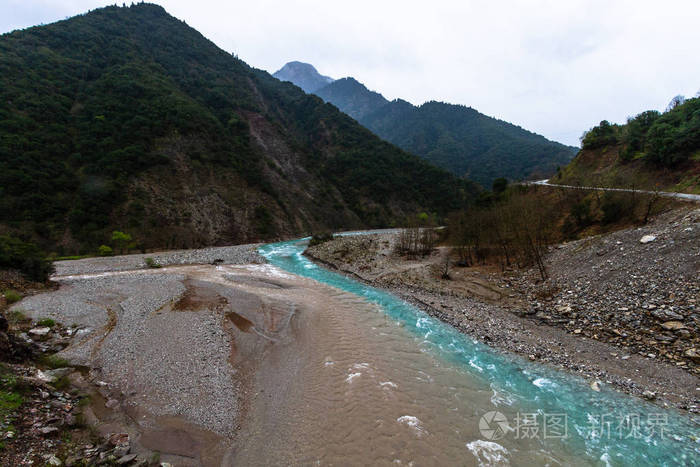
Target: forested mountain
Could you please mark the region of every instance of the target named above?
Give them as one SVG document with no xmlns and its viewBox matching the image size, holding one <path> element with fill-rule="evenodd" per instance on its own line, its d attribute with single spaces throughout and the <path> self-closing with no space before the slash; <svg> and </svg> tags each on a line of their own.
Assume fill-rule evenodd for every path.
<svg viewBox="0 0 700 467">
<path fill-rule="evenodd" d="M 597 186 L 630 187 L 651 189 L 656 188 L 679 192 L 700 193 L 700 97 L 686 100 L 677 95 L 664 113 L 653 110 L 643 112 L 631 118 L 623 125 L 612 124 L 605 120 L 584 134 L 582 141 L 582 150 L 570 164 L 563 168 L 552 181 L 574 185 Z"/>
<path fill-rule="evenodd" d="M 294 61 L 286 64 L 279 70 L 272 75 L 282 81 L 288 81 L 293 83 L 300 87 L 307 93 L 312 93 L 324 86 L 333 82 L 332 78 L 320 74 L 311 64 Z"/>
<path fill-rule="evenodd" d="M 568 163 L 579 149 L 560 144 L 506 122 L 486 116 L 469 107 L 438 102 L 429 102 L 417 107 L 401 99 L 390 102 L 377 92 L 371 91 L 353 78 L 343 78 L 318 89 L 313 92 L 354 118 L 377 135 L 398 146 L 456 174 L 490 187 L 493 180 L 502 177 L 517 179 L 548 176 L 555 173 L 557 167 Z"/>
<path fill-rule="evenodd" d="M 382 95 L 376 92 L 368 90 L 365 86 L 353 78 L 349 77 L 337 80 L 315 91 L 315 93 L 325 101 L 333 104 L 352 117 L 361 122 L 365 116 L 374 112 L 389 103 Z"/>
<path fill-rule="evenodd" d="M 438 102 L 429 102 L 417 107 L 404 101 L 396 100 L 363 117 L 361 123 L 384 139 L 397 145 L 410 152 L 421 156 L 432 163 L 490 188 L 494 179 L 502 177 L 516 180 L 535 177 L 542 178 L 554 173 L 558 166 L 567 164 L 576 153 L 577 149 L 554 142 L 509 123 L 489 117 L 469 107 Z"/>
<path fill-rule="evenodd" d="M 277 237 L 326 228 L 353 228 L 391 225 L 420 210 L 443 214 L 465 202 L 473 187 L 382 140 L 331 105 L 289 83 L 284 83 L 224 52 L 193 29 L 153 4 L 139 4 L 129 7 L 108 7 L 53 24 L 0 35 L 0 233 L 22 236 L 60 254 L 88 253 L 107 241 L 113 229 L 128 231 L 142 248 L 190 247 Z"/>
</svg>

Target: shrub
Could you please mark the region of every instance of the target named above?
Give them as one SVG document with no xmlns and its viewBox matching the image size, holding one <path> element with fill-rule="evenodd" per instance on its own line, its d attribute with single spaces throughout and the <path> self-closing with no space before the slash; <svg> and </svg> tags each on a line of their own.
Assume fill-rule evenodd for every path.
<svg viewBox="0 0 700 467">
<path fill-rule="evenodd" d="M 101 245 L 98 249 L 98 254 L 101 256 L 109 256 L 113 255 L 113 249 L 109 246 L 105 245 Z"/>
<path fill-rule="evenodd" d="M 52 327 L 56 324 L 54 320 L 50 318 L 44 318 L 40 320 L 37 323 L 38 326 L 48 327 Z"/>
<path fill-rule="evenodd" d="M 147 267 L 152 268 L 160 268 L 163 267 L 152 258 L 151 257 L 147 257 L 144 261 L 145 261 Z"/>
<path fill-rule="evenodd" d="M 35 244 L 29 242 L 25 242 L 17 238 L 6 235 L 0 235 L 0 268 L 10 268 L 19 270 L 28 278 L 35 281 L 42 282 L 46 281 L 54 269 L 52 263 L 46 257 L 45 253 L 40 250 Z"/>
<path fill-rule="evenodd" d="M 309 247 L 311 247 L 330 241 L 334 239 L 333 234 L 329 232 L 325 232 L 323 233 L 317 234 L 313 234 L 312 237 L 309 242 Z"/>
<path fill-rule="evenodd" d="M 492 187 L 492 191 L 495 193 L 503 193 L 506 189 L 508 185 L 508 180 L 504 178 L 498 178 L 493 181 Z"/>
<path fill-rule="evenodd" d="M 582 145 L 583 149 L 594 149 L 614 144 L 616 144 L 618 140 L 616 134 L 616 127 L 610 124 L 607 120 L 602 120 L 599 125 L 593 128 L 584 134 L 582 138 Z"/>
<path fill-rule="evenodd" d="M 601 207 L 603 215 L 601 220 L 603 224 L 610 224 L 616 222 L 634 215 L 634 208 L 631 197 L 627 194 L 619 193 L 613 193 L 609 192 L 605 194 Z"/>
<path fill-rule="evenodd" d="M 12 304 L 17 302 L 21 299 L 21 295 L 15 291 L 13 290 L 7 290 L 3 294 L 8 304 Z"/>
</svg>

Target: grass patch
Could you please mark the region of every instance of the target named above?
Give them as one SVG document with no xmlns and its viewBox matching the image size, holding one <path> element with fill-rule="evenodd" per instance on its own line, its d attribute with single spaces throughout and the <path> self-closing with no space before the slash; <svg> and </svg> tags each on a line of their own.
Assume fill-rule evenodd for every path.
<svg viewBox="0 0 700 467">
<path fill-rule="evenodd" d="M 78 400 L 77 405 L 79 407 L 85 407 L 89 406 L 91 402 L 91 398 L 89 395 L 85 395 Z"/>
<path fill-rule="evenodd" d="M 11 413 L 20 407 L 23 402 L 23 398 L 18 392 L 2 391 L 0 389 L 0 416 L 4 417 Z"/>
<path fill-rule="evenodd" d="M 50 327 L 50 328 L 54 327 L 56 323 L 53 319 L 49 318 L 44 318 L 36 322 L 38 326 L 46 327 Z"/>
<path fill-rule="evenodd" d="M 23 402 L 23 398 L 21 392 L 23 388 L 17 377 L 13 374 L 4 365 L 0 367 L 0 419 L 4 419 L 8 415 L 20 407 Z"/>
<path fill-rule="evenodd" d="M 61 376 L 61 377 L 57 379 L 54 383 L 50 383 L 56 390 L 61 391 L 67 390 L 71 385 L 70 381 L 67 376 Z"/>
<path fill-rule="evenodd" d="M 37 360 L 38 363 L 47 367 L 51 369 L 63 368 L 71 366 L 67 360 L 62 358 L 55 355 L 41 355 Z"/>
<path fill-rule="evenodd" d="M 8 304 L 12 304 L 18 302 L 22 297 L 19 293 L 13 290 L 7 290 L 3 292 L 3 294 Z"/>
</svg>

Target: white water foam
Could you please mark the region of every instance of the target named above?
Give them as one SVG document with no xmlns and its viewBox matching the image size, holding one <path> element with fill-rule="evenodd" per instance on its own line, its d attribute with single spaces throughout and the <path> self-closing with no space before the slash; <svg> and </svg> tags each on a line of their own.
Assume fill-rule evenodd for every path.
<svg viewBox="0 0 700 467">
<path fill-rule="evenodd" d="M 413 429 L 418 437 L 422 437 L 424 435 L 428 432 L 423 428 L 422 423 L 417 417 L 412 416 L 408 415 L 405 415 L 397 418 L 397 423 L 404 424 Z"/>
<path fill-rule="evenodd" d="M 504 447 L 497 443 L 483 440 L 477 440 L 466 444 L 466 446 L 478 460 L 479 466 L 490 466 L 509 465 L 508 458 L 508 451 Z"/>
<path fill-rule="evenodd" d="M 556 383 L 546 378 L 537 378 L 531 383 L 534 385 L 540 388 L 548 388 L 555 387 Z"/>
<path fill-rule="evenodd" d="M 354 373 L 349 373 L 345 380 L 347 383 L 351 383 L 353 379 L 362 375 L 362 373 L 360 372 L 356 372 Z"/>
</svg>

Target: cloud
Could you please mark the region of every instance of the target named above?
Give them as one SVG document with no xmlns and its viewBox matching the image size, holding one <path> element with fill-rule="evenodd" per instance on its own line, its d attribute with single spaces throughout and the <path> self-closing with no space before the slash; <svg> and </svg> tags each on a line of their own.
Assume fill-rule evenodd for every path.
<svg viewBox="0 0 700 467">
<path fill-rule="evenodd" d="M 321 73 L 335 77 L 353 76 L 389 98 L 400 97 L 417 104 L 432 99 L 467 105 L 567 144 L 577 144 L 581 133 L 603 119 L 621 122 L 627 117 L 647 109 L 663 109 L 674 94 L 694 95 L 700 88 L 700 55 L 696 50 L 700 40 L 700 29 L 696 25 L 700 12 L 700 3 L 695 0 L 667 0 L 663 2 L 642 0 L 466 0 L 396 1 L 358 0 L 352 3 L 327 0 L 260 0 L 256 2 L 199 0 L 163 0 L 160 4 L 229 52 L 234 52 L 251 65 L 274 72 L 290 59 L 313 63 Z M 109 3 L 86 0 L 53 1 L 43 0 L 9 0 L 0 5 L 0 27 L 3 31 L 64 18 Z"/>
</svg>

